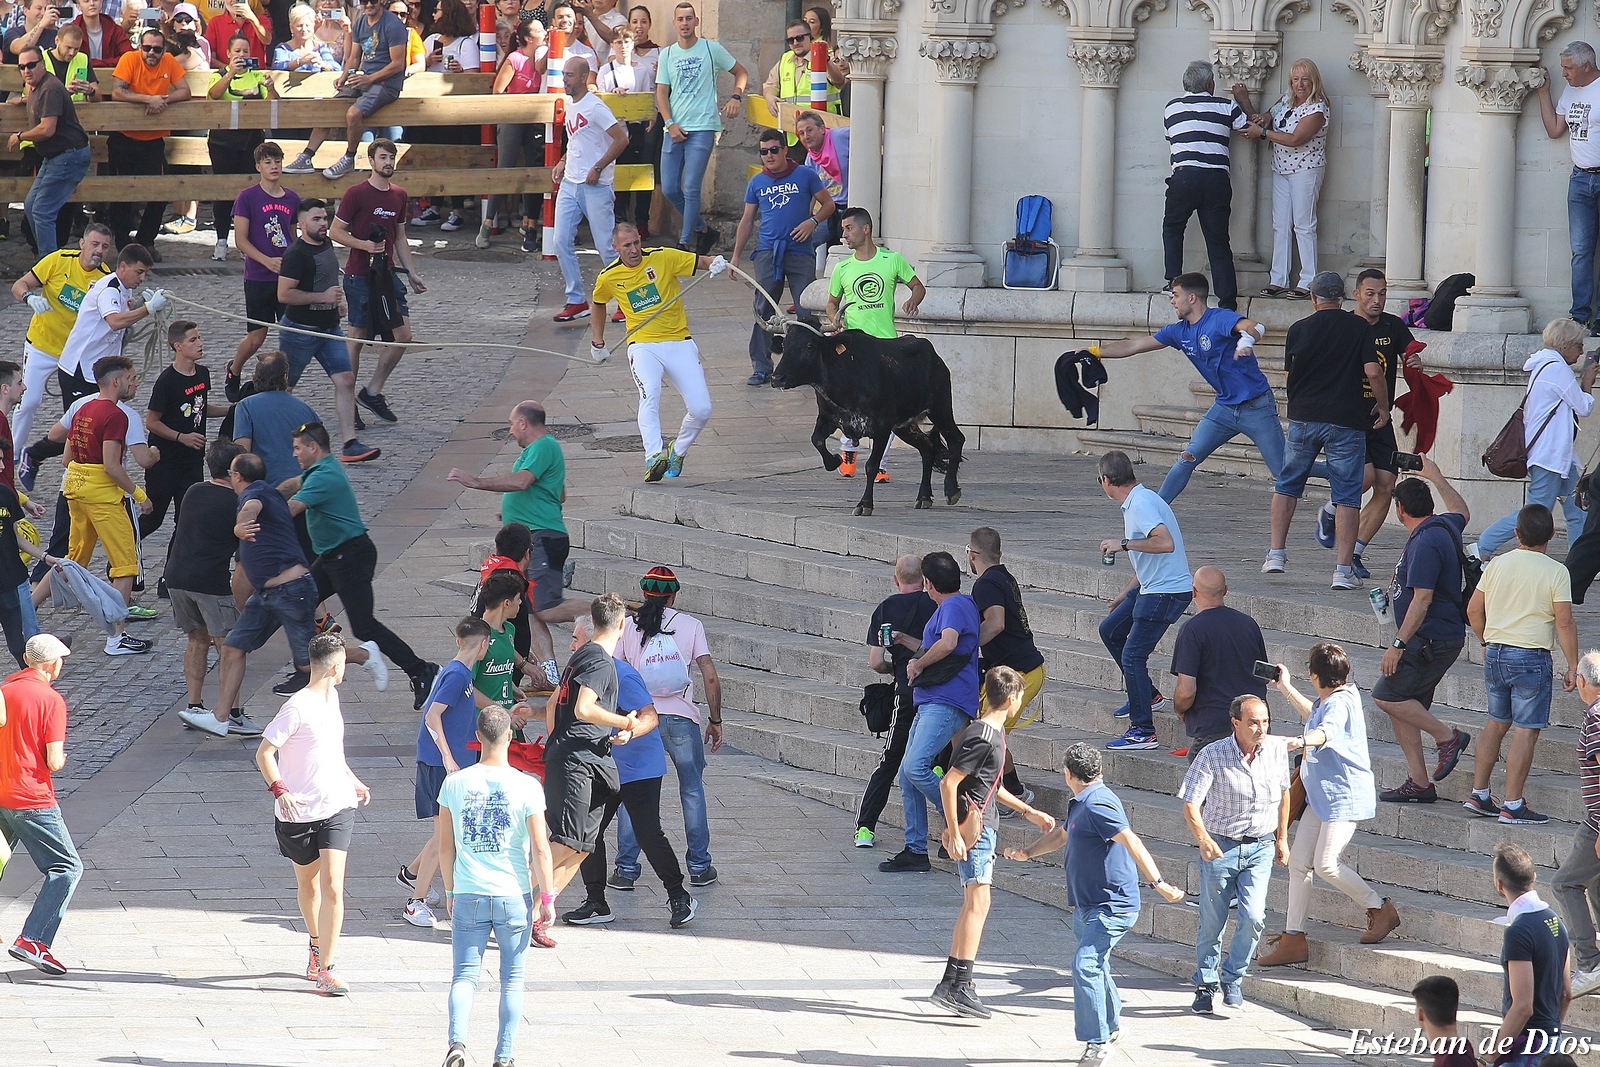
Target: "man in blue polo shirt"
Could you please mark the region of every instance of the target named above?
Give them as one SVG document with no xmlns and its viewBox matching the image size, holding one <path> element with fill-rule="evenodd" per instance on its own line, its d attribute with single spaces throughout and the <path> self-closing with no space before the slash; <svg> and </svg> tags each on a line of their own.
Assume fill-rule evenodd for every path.
<svg viewBox="0 0 1600 1067">
<path fill-rule="evenodd" d="M 1185 273 L 1173 279 L 1170 300 L 1179 320 L 1150 336 L 1090 347 L 1087 351 L 1101 359 L 1123 358 L 1169 347 L 1181 349 L 1216 394 L 1216 399 L 1202 418 L 1175 466 L 1169 471 L 1158 493 L 1169 504 L 1185 489 L 1194 470 L 1219 447 L 1242 433 L 1255 443 L 1274 479 L 1282 468 L 1285 455 L 1285 440 L 1271 387 L 1258 366 L 1252 346 L 1264 335 L 1265 327 L 1230 310 L 1206 307 L 1210 286 L 1202 273 Z"/>
<path fill-rule="evenodd" d="M 1087 1045 L 1079 1064 L 1100 1064 L 1109 1057 L 1111 1043 L 1121 1034 L 1120 997 L 1111 972 L 1111 951 L 1138 919 L 1140 909 L 1139 872 L 1162 897 L 1173 904 L 1183 899 L 1184 891 L 1165 882 L 1152 856 L 1130 826 L 1120 800 L 1101 780 L 1102 768 L 1098 751 L 1082 741 L 1069 746 L 1063 761 L 1064 779 L 1073 796 L 1062 824 L 1024 848 L 1006 849 L 1006 859 L 1026 861 L 1065 847 L 1063 860 L 1068 905 L 1072 908 L 1076 948 L 1072 966 L 1076 1037 Z"/>
</svg>

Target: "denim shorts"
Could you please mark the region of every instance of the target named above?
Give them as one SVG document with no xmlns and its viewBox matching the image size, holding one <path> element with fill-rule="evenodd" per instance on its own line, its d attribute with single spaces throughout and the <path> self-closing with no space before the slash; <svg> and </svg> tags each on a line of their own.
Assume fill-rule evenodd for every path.
<svg viewBox="0 0 1600 1067">
<path fill-rule="evenodd" d="M 315 608 L 319 598 L 316 583 L 311 574 L 307 573 L 289 582 L 256 591 L 251 595 L 233 628 L 226 638 L 225 644 L 249 653 L 260 649 L 280 627 L 285 630 L 295 667 L 309 666 L 309 642 L 315 635 Z"/>
<path fill-rule="evenodd" d="M 965 859 L 958 861 L 957 866 L 961 881 L 962 887 L 973 884 L 991 885 L 996 854 L 997 832 L 993 826 L 985 826 L 979 838 L 968 851 Z"/>
<path fill-rule="evenodd" d="M 1332 492 L 1332 502 L 1337 506 L 1360 507 L 1366 460 L 1366 431 L 1326 423 L 1291 421 L 1287 438 L 1287 451 L 1284 466 L 1274 487 L 1277 494 L 1299 499 L 1319 453 L 1325 455 Z"/>
<path fill-rule="evenodd" d="M 1487 692 L 1487 713 L 1490 719 L 1524 729 L 1543 730 L 1549 726 L 1553 687 L 1552 653 L 1548 650 L 1492 644 L 1485 649 L 1484 675 Z"/>
<path fill-rule="evenodd" d="M 353 371 L 348 348 L 341 328 L 336 326 L 317 331 L 323 336 L 315 337 L 291 331 L 295 330 L 318 329 L 292 322 L 285 316 L 279 324 L 293 329 L 279 332 L 279 347 L 288 361 L 290 389 L 297 386 L 302 375 L 314 359 L 329 376 Z"/>
<path fill-rule="evenodd" d="M 348 309 L 347 320 L 353 329 L 366 331 L 370 325 L 368 280 L 365 274 L 345 274 L 343 281 L 343 289 Z M 396 272 L 394 276 L 398 309 L 403 317 L 409 317 L 407 295 L 408 291 L 402 276 Z M 404 239 L 403 233 L 399 236 Z"/>
</svg>

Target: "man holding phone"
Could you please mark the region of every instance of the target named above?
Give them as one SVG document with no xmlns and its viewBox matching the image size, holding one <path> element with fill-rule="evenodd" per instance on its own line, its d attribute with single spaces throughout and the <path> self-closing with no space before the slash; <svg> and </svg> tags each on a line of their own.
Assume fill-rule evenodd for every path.
<svg viewBox="0 0 1600 1067">
<path fill-rule="evenodd" d="M 47 49 L 54 46 L 57 28 L 63 21 L 59 6 L 47 0 L 32 0 L 26 7 L 23 26 L 9 31 L 4 35 L 4 58 L 6 62 L 15 63 L 22 52 L 31 49 Z"/>
</svg>

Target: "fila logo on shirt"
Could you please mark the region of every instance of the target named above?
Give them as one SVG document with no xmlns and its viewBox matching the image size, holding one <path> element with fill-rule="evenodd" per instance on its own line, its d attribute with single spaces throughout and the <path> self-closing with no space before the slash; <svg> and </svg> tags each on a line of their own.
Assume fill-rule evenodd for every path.
<svg viewBox="0 0 1600 1067">
<path fill-rule="evenodd" d="M 574 135 L 587 126 L 589 122 L 586 116 L 580 113 L 568 111 L 566 121 L 566 128 L 570 136 Z"/>
</svg>

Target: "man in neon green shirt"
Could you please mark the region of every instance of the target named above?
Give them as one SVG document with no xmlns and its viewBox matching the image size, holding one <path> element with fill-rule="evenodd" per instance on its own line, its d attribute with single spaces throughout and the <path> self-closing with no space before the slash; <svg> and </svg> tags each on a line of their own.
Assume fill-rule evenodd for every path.
<svg viewBox="0 0 1600 1067">
<path fill-rule="evenodd" d="M 870 213 L 865 208 L 853 207 L 842 211 L 841 237 L 853 255 L 837 264 L 830 277 L 826 315 L 832 329 L 857 329 L 876 337 L 891 339 L 898 336 L 894 318 L 894 298 L 897 285 L 904 282 L 911 291 L 901 310 L 906 317 L 914 316 L 927 291 L 910 264 L 898 253 L 878 247 L 873 240 L 873 225 Z M 841 476 L 853 477 L 856 466 L 856 441 L 840 434 Z M 882 482 L 890 480 L 881 468 L 875 480 Z M 885 445 L 885 460 L 889 446 Z"/>
</svg>

